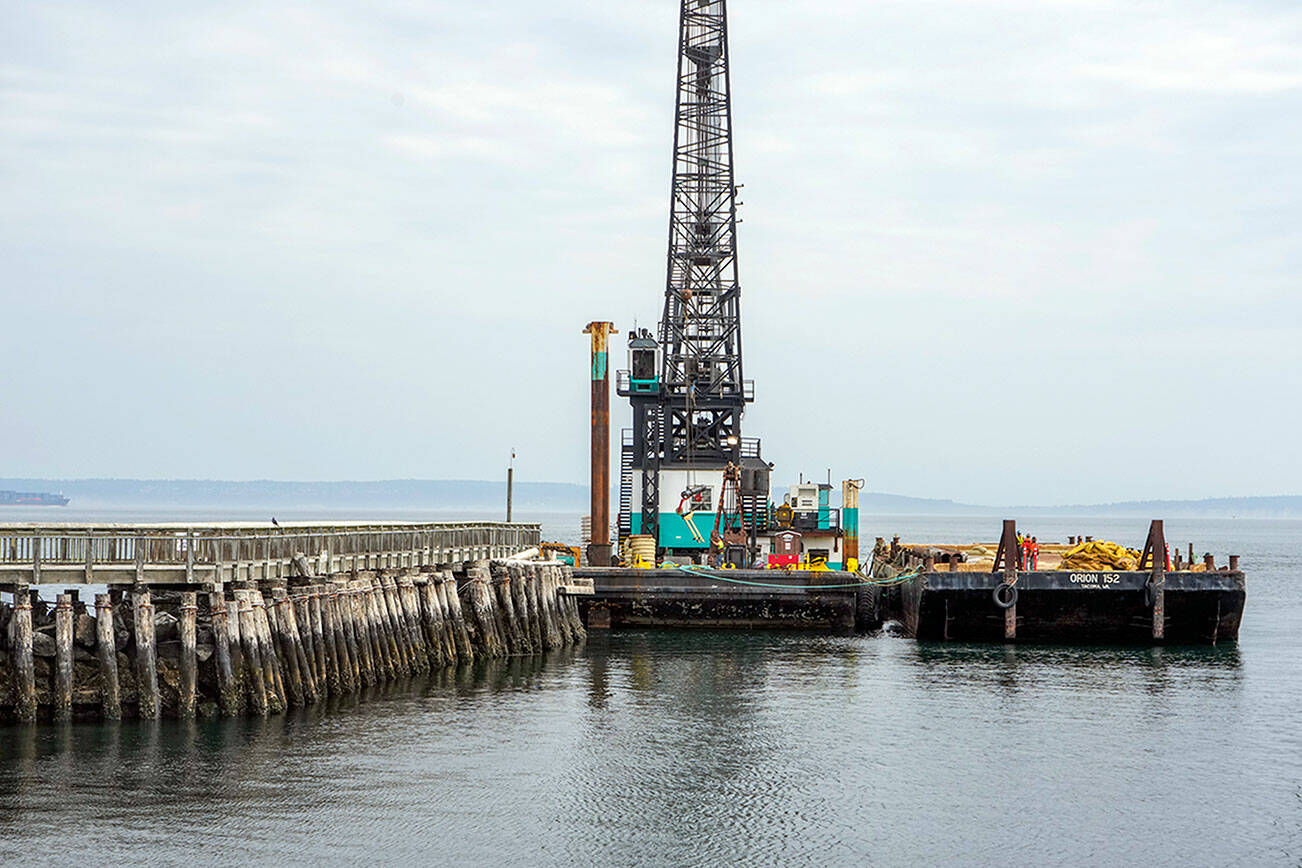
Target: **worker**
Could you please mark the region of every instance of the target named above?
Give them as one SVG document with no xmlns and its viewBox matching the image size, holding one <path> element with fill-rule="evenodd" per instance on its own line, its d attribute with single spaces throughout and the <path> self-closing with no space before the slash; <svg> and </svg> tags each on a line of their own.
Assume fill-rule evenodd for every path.
<svg viewBox="0 0 1302 868">
<path fill-rule="evenodd" d="M 1030 553 L 1030 569 L 1034 570 L 1038 569 L 1038 554 L 1039 550 L 1037 537 L 1032 536 L 1029 543 Z"/>
<path fill-rule="evenodd" d="M 1020 530 L 1016 534 L 1017 548 L 1017 569 L 1025 569 L 1025 538 Z"/>
</svg>

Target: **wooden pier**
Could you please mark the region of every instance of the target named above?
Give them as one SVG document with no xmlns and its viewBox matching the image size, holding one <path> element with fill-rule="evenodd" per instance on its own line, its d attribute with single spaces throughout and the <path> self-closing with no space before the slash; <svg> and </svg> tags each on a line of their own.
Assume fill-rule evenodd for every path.
<svg viewBox="0 0 1302 868">
<path fill-rule="evenodd" d="M 216 715 L 271 714 L 356 692 L 377 684 L 479 659 L 541 653 L 578 644 L 586 637 L 576 599 L 591 588 L 562 563 L 537 559 L 538 525 L 491 523 L 357 523 L 326 524 L 0 525 L 0 589 L 13 603 L 0 603 L 0 713 L 18 720 Z M 82 585 L 102 586 L 91 608 L 79 596 Z M 53 602 L 42 597 L 42 587 L 57 591 Z"/>
</svg>

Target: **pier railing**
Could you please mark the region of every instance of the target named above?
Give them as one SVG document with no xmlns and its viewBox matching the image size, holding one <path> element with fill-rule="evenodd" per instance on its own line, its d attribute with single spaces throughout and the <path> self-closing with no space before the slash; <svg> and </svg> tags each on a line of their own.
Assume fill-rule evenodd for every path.
<svg viewBox="0 0 1302 868">
<path fill-rule="evenodd" d="M 303 574 L 321 575 L 354 570 L 413 568 L 505 557 L 539 543 L 540 525 L 485 522 L 449 523 L 360 523 L 263 525 L 229 524 L 86 525 L 0 525 L 0 584 L 203 584 L 234 580 L 265 580 Z"/>
</svg>

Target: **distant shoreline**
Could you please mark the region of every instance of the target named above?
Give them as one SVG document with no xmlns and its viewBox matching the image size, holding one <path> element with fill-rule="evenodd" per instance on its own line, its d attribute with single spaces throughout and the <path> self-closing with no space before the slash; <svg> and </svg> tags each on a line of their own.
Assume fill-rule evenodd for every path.
<svg viewBox="0 0 1302 868">
<path fill-rule="evenodd" d="M 430 509 L 495 510 L 504 505 L 505 480 L 393 480 L 310 482 L 274 481 L 0 478 L 0 489 L 59 492 L 71 498 L 76 508 L 175 508 L 258 507 L 340 509 Z M 859 499 L 862 514 L 958 516 L 998 515 L 1017 516 L 1108 516 L 1252 518 L 1302 518 L 1302 495 L 1225 497 L 1190 500 L 1161 499 L 1095 504 L 991 506 L 883 493 L 862 492 Z M 586 512 L 589 504 L 588 486 L 578 483 L 517 481 L 512 500 L 517 511 Z M 57 514 L 63 507 L 50 506 L 50 514 Z"/>
</svg>

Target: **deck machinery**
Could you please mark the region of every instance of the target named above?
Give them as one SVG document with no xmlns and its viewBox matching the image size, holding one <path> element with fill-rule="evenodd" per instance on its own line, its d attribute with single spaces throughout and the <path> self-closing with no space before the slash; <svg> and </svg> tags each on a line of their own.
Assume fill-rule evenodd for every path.
<svg viewBox="0 0 1302 868">
<path fill-rule="evenodd" d="M 758 549 L 757 537 L 769 522 L 769 465 L 762 458 L 759 439 L 742 438 L 741 421 L 747 404 L 754 400 L 754 384 L 743 376 L 736 235 L 737 185 L 734 181 L 726 0 L 683 0 L 681 7 L 667 274 L 663 313 L 655 336 L 645 329 L 630 333 L 628 369 L 617 373 L 617 392 L 631 401 L 634 425 L 622 439 L 619 529 L 621 541 L 634 534 L 655 537 L 661 554 L 697 557 L 708 550 L 714 559 L 737 565 L 749 564 Z"/>
</svg>

